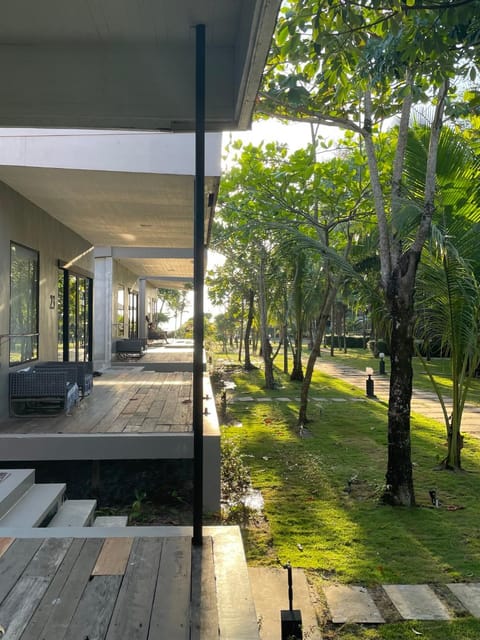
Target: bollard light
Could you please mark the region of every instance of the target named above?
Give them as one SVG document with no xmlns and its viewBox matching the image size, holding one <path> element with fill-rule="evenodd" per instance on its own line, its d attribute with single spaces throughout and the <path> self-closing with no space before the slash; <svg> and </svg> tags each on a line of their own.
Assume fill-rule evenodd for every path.
<svg viewBox="0 0 480 640">
<path fill-rule="evenodd" d="M 282 567 L 288 571 L 288 588 L 289 610 L 281 610 L 281 640 L 302 640 L 303 636 L 301 611 L 293 609 L 293 589 L 292 568 L 289 561 Z"/>
<path fill-rule="evenodd" d="M 383 375 L 385 374 L 385 354 L 383 353 L 379 353 L 379 373 Z"/>
<path fill-rule="evenodd" d="M 366 383 L 366 396 L 370 398 L 374 398 L 375 397 L 374 390 L 374 381 L 371 376 L 373 375 L 373 368 L 369 367 L 366 367 L 366 372 L 367 376 Z"/>
</svg>

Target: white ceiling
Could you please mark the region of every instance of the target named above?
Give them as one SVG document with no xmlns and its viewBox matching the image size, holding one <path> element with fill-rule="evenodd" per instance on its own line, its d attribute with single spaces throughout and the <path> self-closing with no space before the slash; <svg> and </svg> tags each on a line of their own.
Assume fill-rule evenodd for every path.
<svg viewBox="0 0 480 640">
<path fill-rule="evenodd" d="M 2 99 L 0 103 L 0 127 L 46 127 L 193 131 L 195 127 L 195 25 L 205 24 L 206 33 L 206 130 L 225 130 L 249 127 L 255 98 L 272 35 L 280 0 L 103 0 L 16 0 L 2 4 L 0 27 L 0 66 L 2 70 Z"/>
<path fill-rule="evenodd" d="M 95 246 L 121 247 L 130 249 L 119 258 L 122 263 L 140 277 L 158 276 L 162 275 L 188 279 L 193 276 L 193 261 L 187 250 L 193 251 L 193 197 L 194 180 L 192 176 L 45 168 L 41 167 L 0 166 L 0 179 Z M 211 222 L 212 208 L 208 206 L 208 194 L 212 193 L 215 199 L 218 191 L 219 177 L 206 177 L 205 188 L 205 215 L 206 241 Z M 146 248 L 171 250 L 162 252 L 169 257 L 157 257 L 158 251 L 149 252 Z"/>
</svg>

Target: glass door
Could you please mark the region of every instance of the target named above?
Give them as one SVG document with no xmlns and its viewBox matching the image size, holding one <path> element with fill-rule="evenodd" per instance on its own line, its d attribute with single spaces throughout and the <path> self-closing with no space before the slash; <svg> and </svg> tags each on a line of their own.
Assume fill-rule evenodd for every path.
<svg viewBox="0 0 480 640">
<path fill-rule="evenodd" d="M 58 320 L 59 360 L 68 361 L 91 361 L 92 329 L 92 279 L 72 273 L 67 270 L 61 270 L 59 277 L 58 306 Z"/>
<path fill-rule="evenodd" d="M 129 289 L 128 300 L 128 334 L 129 338 L 138 338 L 138 293 Z"/>
</svg>

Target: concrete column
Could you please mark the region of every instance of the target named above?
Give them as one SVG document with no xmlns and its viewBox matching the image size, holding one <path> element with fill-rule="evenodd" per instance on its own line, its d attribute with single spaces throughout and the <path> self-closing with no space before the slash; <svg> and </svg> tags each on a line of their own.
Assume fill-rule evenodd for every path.
<svg viewBox="0 0 480 640">
<path fill-rule="evenodd" d="M 147 329 L 146 320 L 145 320 L 147 311 L 146 288 L 146 280 L 143 278 L 139 278 L 139 327 L 138 332 L 139 338 L 147 338 Z"/>
<path fill-rule="evenodd" d="M 113 311 L 113 261 L 111 248 L 107 247 L 95 248 L 94 259 L 93 316 L 93 362 L 95 370 L 102 370 L 111 366 L 112 354 L 112 333 Z"/>
</svg>

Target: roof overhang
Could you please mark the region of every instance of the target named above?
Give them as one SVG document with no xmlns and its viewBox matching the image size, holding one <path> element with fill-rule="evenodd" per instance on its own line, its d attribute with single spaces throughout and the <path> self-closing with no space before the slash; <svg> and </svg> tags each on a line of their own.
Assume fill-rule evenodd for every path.
<svg viewBox="0 0 480 640">
<path fill-rule="evenodd" d="M 149 280 L 157 287 L 181 288 L 191 283 L 193 274 L 194 144 L 194 134 L 136 133 L 103 132 L 83 134 L 69 131 L 42 133 L 29 131 L 3 138 L 0 148 L 0 180 L 94 245 L 97 257 L 103 250 L 139 277 Z M 205 241 L 207 246 L 219 186 L 221 143 L 221 134 L 206 134 L 206 170 L 204 195 Z"/>
<path fill-rule="evenodd" d="M 147 0 L 141 3 L 133 0 L 106 0 L 102 2 L 43 0 L 18 0 L 3 6 L 0 24 L 0 65 L 2 69 L 2 99 L 0 103 L 0 127 L 86 128 L 191 131 L 195 130 L 195 24 L 204 24 L 206 29 L 206 131 L 242 129 L 249 128 L 255 100 L 281 0 Z"/>
</svg>

